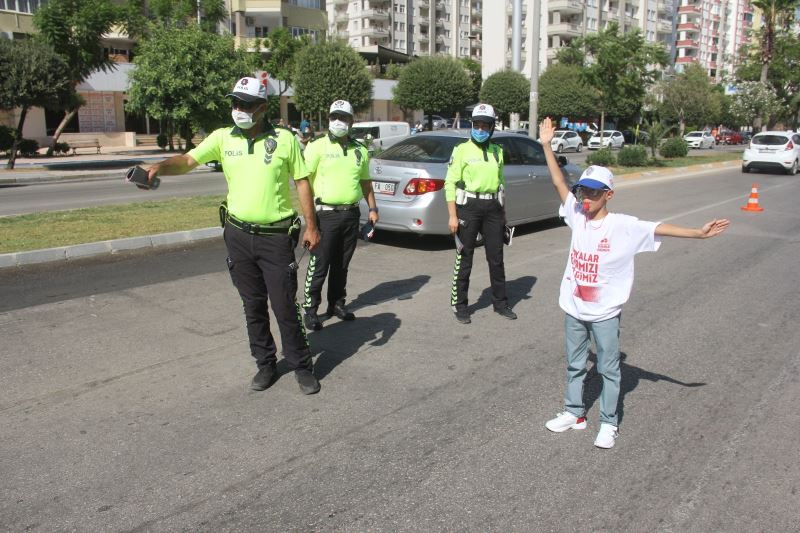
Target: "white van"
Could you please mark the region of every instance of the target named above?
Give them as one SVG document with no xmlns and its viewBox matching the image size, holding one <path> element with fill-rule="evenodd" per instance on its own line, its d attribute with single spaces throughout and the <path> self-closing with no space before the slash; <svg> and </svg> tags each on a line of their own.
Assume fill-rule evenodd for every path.
<svg viewBox="0 0 800 533">
<path fill-rule="evenodd" d="M 357 122 L 353 124 L 351 131 L 352 136 L 368 146 L 371 155 L 377 148 L 381 152 L 399 141 L 411 135 L 411 129 L 409 124 L 405 122 L 375 121 L 369 122 Z M 371 140 L 367 136 L 371 136 Z"/>
</svg>

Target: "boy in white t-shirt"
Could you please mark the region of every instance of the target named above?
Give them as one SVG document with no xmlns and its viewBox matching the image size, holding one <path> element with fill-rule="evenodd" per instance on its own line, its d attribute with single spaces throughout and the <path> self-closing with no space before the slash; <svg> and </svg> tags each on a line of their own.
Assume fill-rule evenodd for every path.
<svg viewBox="0 0 800 533">
<path fill-rule="evenodd" d="M 550 144 L 555 129 L 550 118 L 545 118 L 540 127 L 540 137 L 553 183 L 563 203 L 559 212 L 572 231 L 570 252 L 560 290 L 559 305 L 565 312 L 565 327 L 567 366 L 567 382 L 564 411 L 545 424 L 547 429 L 556 432 L 586 428 L 585 410 L 582 395 L 591 334 L 597 349 L 597 370 L 603 381 L 600 399 L 600 429 L 594 444 L 600 448 L 612 448 L 618 435 L 617 407 L 621 380 L 619 346 L 619 324 L 622 307 L 629 297 L 633 282 L 635 255 L 641 252 L 658 250 L 663 236 L 704 239 L 718 235 L 729 226 L 727 219 L 712 220 L 697 230 L 663 223 L 642 221 L 631 216 L 608 212 L 607 203 L 614 195 L 613 174 L 605 167 L 589 166 L 571 191 L 568 187 Z"/>
</svg>

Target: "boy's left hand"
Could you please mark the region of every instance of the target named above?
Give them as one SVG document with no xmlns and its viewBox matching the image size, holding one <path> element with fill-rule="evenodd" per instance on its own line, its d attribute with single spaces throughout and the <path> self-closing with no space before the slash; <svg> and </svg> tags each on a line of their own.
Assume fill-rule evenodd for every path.
<svg viewBox="0 0 800 533">
<path fill-rule="evenodd" d="M 701 238 L 708 238 L 716 236 L 720 234 L 727 229 L 731 222 L 727 219 L 715 219 L 705 224 L 701 229 Z"/>
<path fill-rule="evenodd" d="M 555 129 L 553 125 L 550 117 L 546 117 L 540 124 L 539 129 L 539 139 L 543 147 L 549 147 L 552 140 L 554 136 Z"/>
</svg>

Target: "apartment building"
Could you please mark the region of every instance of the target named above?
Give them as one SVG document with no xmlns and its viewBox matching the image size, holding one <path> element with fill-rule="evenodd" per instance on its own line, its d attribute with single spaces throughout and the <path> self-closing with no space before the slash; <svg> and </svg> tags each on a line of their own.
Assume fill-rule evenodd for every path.
<svg viewBox="0 0 800 533">
<path fill-rule="evenodd" d="M 325 38 L 328 26 L 328 18 L 325 9 L 325 0 L 225 0 L 225 5 L 228 12 L 228 19 L 221 24 L 220 31 L 234 36 L 237 45 L 251 51 L 255 51 L 255 41 L 265 37 L 274 29 L 283 27 L 296 37 L 307 35 L 316 41 Z"/>
<path fill-rule="evenodd" d="M 701 65 L 711 77 L 719 81 L 726 75 L 735 71 L 740 48 L 748 42 L 753 24 L 753 9 L 749 0 L 679 0 L 677 8 L 677 32 L 675 68 L 679 73 L 689 64 L 695 63 Z"/>
<path fill-rule="evenodd" d="M 541 0 L 540 15 L 540 43 L 538 59 L 540 72 L 553 63 L 560 48 L 568 45 L 574 39 L 605 29 L 609 23 L 616 22 L 624 33 L 638 27 L 648 42 L 662 42 L 669 48 L 673 42 L 673 9 L 672 0 Z M 484 1 L 483 20 L 483 77 L 511 66 L 511 56 L 513 0 L 505 0 L 503 9 L 497 9 L 495 5 Z M 531 72 L 529 44 L 533 37 L 532 16 L 536 0 L 523 0 L 522 27 L 522 72 L 529 77 Z M 504 38 L 494 38 L 495 34 Z"/>
<path fill-rule="evenodd" d="M 354 49 L 363 50 L 379 46 L 412 56 L 440 54 L 463 58 L 481 59 L 480 35 L 482 6 L 485 0 L 327 0 L 329 34 L 345 39 Z"/>
</svg>

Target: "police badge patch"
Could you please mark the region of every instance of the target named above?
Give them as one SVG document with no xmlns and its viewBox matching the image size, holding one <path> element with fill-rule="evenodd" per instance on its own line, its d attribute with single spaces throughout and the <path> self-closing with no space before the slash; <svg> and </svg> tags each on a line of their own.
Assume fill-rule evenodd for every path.
<svg viewBox="0 0 800 533">
<path fill-rule="evenodd" d="M 362 158 L 362 154 L 361 151 L 356 148 L 355 151 L 355 153 L 356 163 L 359 168 L 361 165 Z"/>
<path fill-rule="evenodd" d="M 451 157 L 448 163 L 448 166 L 452 166 L 454 159 L 452 155 L 451 156 Z"/>
<path fill-rule="evenodd" d="M 265 152 L 264 160 L 265 164 L 270 164 L 272 159 L 273 154 L 277 148 L 278 145 L 276 140 L 272 137 L 268 137 L 264 142 Z"/>
</svg>

